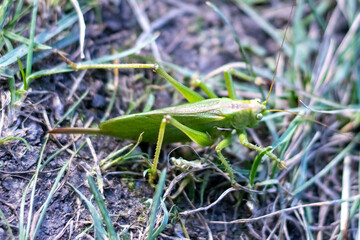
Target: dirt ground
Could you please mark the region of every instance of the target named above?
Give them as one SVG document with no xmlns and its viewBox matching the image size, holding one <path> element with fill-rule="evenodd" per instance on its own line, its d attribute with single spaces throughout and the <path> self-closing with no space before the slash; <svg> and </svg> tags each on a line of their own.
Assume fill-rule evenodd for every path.
<svg viewBox="0 0 360 240">
<path fill-rule="evenodd" d="M 7 131 L 24 138 L 30 146 L 28 150 L 22 141 L 14 140 L 0 146 L 0 207 L 9 222 L 15 237 L 18 232 L 21 199 L 27 185 L 34 174 L 39 158 L 44 162 L 65 145 L 69 144 L 68 148 L 53 158 L 39 174 L 34 199 L 33 213 L 40 211 L 61 168 L 70 158 L 72 154 L 85 140 L 84 136 L 75 143 L 71 143 L 74 136 L 58 135 L 50 137 L 42 156 L 40 156 L 50 126 L 54 126 L 86 90 L 90 91 L 73 112 L 60 126 L 82 126 L 91 119 L 91 125 L 96 126 L 104 116 L 112 95 L 114 74 L 112 70 L 88 70 L 42 77 L 32 81 L 25 100 L 20 106 L 11 110 L 2 102 L 8 125 Z M 244 60 L 229 28 L 213 10 L 203 1 L 143 0 L 137 6 L 151 24 L 151 32 L 160 34 L 156 41 L 156 48 L 150 46 L 119 62 L 134 62 L 155 59 L 178 66 L 180 71 L 170 65 L 166 68 L 171 75 L 188 85 L 191 77 L 198 74 L 202 76 L 227 63 Z M 169 223 L 158 239 L 180 239 L 184 237 L 178 218 L 184 224 L 191 239 L 224 239 L 275 239 L 277 235 L 270 236 L 273 228 L 277 230 L 279 215 L 259 221 L 226 225 L 212 223 L 208 221 L 227 221 L 264 215 L 279 207 L 279 198 L 289 202 L 289 196 L 282 196 L 272 187 L 258 195 L 244 191 L 235 191 L 225 197 L 209 210 L 183 216 L 177 213 L 211 204 L 225 191 L 232 186 L 219 171 L 213 169 L 200 171 L 188 175 L 190 184 L 185 187 L 185 191 L 167 202 L 168 210 L 172 209 Z M 75 186 L 89 199 L 93 199 L 85 175 L 96 171 L 96 162 L 134 141 L 117 139 L 105 136 L 93 136 L 91 140 L 92 146 L 87 145 L 72 160 L 50 202 L 36 239 L 73 239 L 93 223 L 87 207 L 69 184 Z M 147 169 L 146 158 L 153 159 L 155 144 L 141 143 L 134 153 L 145 153 L 103 173 L 103 196 L 117 233 L 126 232 L 131 239 L 144 239 L 150 213 L 149 200 L 153 198 L 154 191 L 142 173 Z M 103 1 L 98 7 L 86 9 L 84 15 L 86 26 L 85 55 L 88 60 L 132 48 L 138 40 L 151 35 L 138 23 L 145 20 L 134 14 L 136 7 L 130 5 L 131 1 Z M 120 70 L 118 95 L 108 118 L 124 115 L 129 108 L 134 107 L 133 112 L 141 112 L 152 93 L 155 98 L 152 110 L 185 102 L 185 100 L 151 70 Z M 274 65 L 279 46 L 246 14 L 231 1 L 212 1 L 230 19 L 254 66 L 266 68 Z M 216 161 L 216 153 L 213 147 L 203 148 L 193 144 L 172 151 L 182 143 L 164 145 L 159 169 L 168 168 L 167 187 L 176 176 L 184 172 L 168 163 L 167 155 L 191 160 L 204 158 Z M 71 10 L 71 3 L 62 3 L 52 8 L 40 0 L 37 23 L 37 33 L 50 28 L 65 14 Z M 285 28 L 291 3 L 274 2 L 256 5 L 256 9 L 281 31 Z M 237 142 L 223 153 L 236 168 L 247 165 L 249 159 L 253 159 L 257 153 L 247 150 Z M 288 239 L 307 239 L 295 216 L 289 214 L 287 220 Z M 50 68 L 62 62 L 57 54 L 51 54 L 33 66 L 33 71 Z M 249 137 L 254 142 L 253 136 L 259 136 L 265 146 L 272 144 L 272 137 L 262 123 Z M 73 61 L 81 61 L 78 41 L 61 50 Z M 218 88 L 220 83 L 209 80 L 209 84 L 220 96 L 226 96 L 226 92 Z M 0 239 L 11 239 L 3 223 L 0 227 Z M 249 84 L 254 91 L 254 97 L 262 98 L 255 84 L 237 80 L 242 84 Z M 25 199 L 25 220 L 29 216 L 30 192 Z M 324 228 L 329 227 L 336 219 L 331 215 L 324 224 Z M 95 233 L 90 230 L 80 239 L 92 239 Z M 68 31 L 79 32 L 77 22 Z M 268 89 L 271 81 L 265 78 L 264 89 Z M 30 19 L 30 14 L 21 19 L 24 23 Z M 249 99 L 251 92 L 240 90 Z M 8 88 L 5 83 L 1 88 L 3 94 Z M 180 181 L 171 193 L 175 194 L 180 185 Z M 285 128 L 290 118 L 283 119 Z M 311 199 L 311 193 L 307 193 L 305 199 Z M 78 81 L 78 86 L 73 93 L 72 89 Z M 314 201 L 319 199 L 315 192 Z M 178 73 L 187 70 L 188 74 Z M 203 200 L 200 192 L 204 191 Z M 289 105 L 283 104 L 282 109 Z M 204 185 L 205 178 L 208 182 Z"/>
</svg>

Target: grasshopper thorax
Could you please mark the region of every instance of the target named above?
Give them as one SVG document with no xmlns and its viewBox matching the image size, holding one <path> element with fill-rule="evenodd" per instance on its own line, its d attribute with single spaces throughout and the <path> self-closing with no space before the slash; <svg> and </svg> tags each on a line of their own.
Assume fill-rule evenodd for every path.
<svg viewBox="0 0 360 240">
<path fill-rule="evenodd" d="M 256 126 L 262 118 L 267 112 L 266 107 L 264 103 L 257 99 L 251 100 L 240 100 L 222 99 L 222 106 L 221 111 L 224 116 L 230 120 L 232 128 L 237 129 L 243 129 L 247 127 L 252 128 Z"/>
</svg>

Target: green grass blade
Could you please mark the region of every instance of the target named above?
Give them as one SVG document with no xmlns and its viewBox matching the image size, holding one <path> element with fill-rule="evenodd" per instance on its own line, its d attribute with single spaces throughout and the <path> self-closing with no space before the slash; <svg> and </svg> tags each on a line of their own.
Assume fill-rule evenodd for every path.
<svg viewBox="0 0 360 240">
<path fill-rule="evenodd" d="M 34 6 L 32 5 L 34 4 L 30 3 L 22 10 L 21 11 L 22 5 L 23 0 L 20 1 L 18 1 L 17 9 L 14 15 L 10 21 L 11 22 L 7 23 L 5 27 L 8 29 L 13 29 L 15 25 L 19 20 L 22 17 L 26 14 L 27 14 L 29 10 Z"/>
<path fill-rule="evenodd" d="M 201 184 L 200 193 L 200 205 L 199 205 L 200 207 L 203 206 L 204 198 L 205 191 L 210 179 L 210 172 L 207 172 L 205 175 L 205 176 Z"/>
<path fill-rule="evenodd" d="M 123 153 L 124 152 L 129 148 L 132 146 L 133 146 L 133 144 L 129 144 L 125 146 L 118 150 L 114 153 L 111 154 L 107 156 L 102 160 L 99 162 L 104 163 L 105 163 L 113 158 L 114 158 L 118 155 Z"/>
<path fill-rule="evenodd" d="M 10 238 L 14 240 L 15 240 L 15 238 L 12 231 L 9 223 L 1 209 L 0 210 L 0 218 L 4 223 L 5 221 L 5 224 L 9 233 Z"/>
<path fill-rule="evenodd" d="M 104 170 L 106 170 L 111 167 L 115 165 L 119 165 L 121 164 L 129 158 L 129 157 L 132 158 L 130 155 L 138 146 L 141 142 L 142 141 L 142 137 L 143 133 L 141 133 L 136 144 L 132 147 L 132 149 L 124 155 L 119 157 L 112 161 L 109 164 L 105 164 L 102 168 Z"/>
<path fill-rule="evenodd" d="M 24 220 L 25 216 L 24 212 L 25 208 L 25 204 L 26 198 L 27 193 L 33 184 L 34 184 L 32 195 L 34 192 L 36 186 L 36 182 L 39 171 L 43 169 L 47 163 L 48 163 L 56 156 L 64 150 L 65 149 L 61 149 L 56 152 L 49 157 L 42 165 L 39 165 L 41 162 L 44 150 L 45 150 L 49 137 L 46 137 L 45 141 L 41 150 L 37 168 L 36 169 L 35 173 L 29 182 L 29 183 L 26 187 L 23 194 L 20 207 L 19 226 L 19 239 L 24 240 L 28 240 L 29 229 L 31 220 L 33 201 L 33 195 L 31 197 L 30 200 L 28 225 L 27 229 L 25 229 Z M 78 106 L 83 99 L 87 95 L 88 91 L 86 91 L 79 99 L 63 116 L 54 126 L 56 127 Z"/>
<path fill-rule="evenodd" d="M 91 225 L 80 233 L 75 237 L 75 240 L 80 238 L 84 236 L 86 232 L 88 232 L 94 225 L 95 224 L 91 224 Z"/>
<path fill-rule="evenodd" d="M 19 224 L 19 239 L 25 239 L 27 240 L 27 238 L 25 238 L 26 233 L 24 225 L 24 212 L 26 196 L 35 178 L 36 177 L 37 177 L 36 173 L 35 173 L 29 182 L 24 191 L 23 198 L 22 196 L 20 209 Z M 38 168 L 36 168 L 40 171 L 53 159 L 59 154 L 66 149 L 64 148 L 61 149 L 57 151 L 53 154 Z M 48 140 L 48 138 L 46 138 L 45 140 L 44 147 L 42 148 L 41 155 L 42 153 Z"/>
<path fill-rule="evenodd" d="M 314 183 L 320 178 L 326 174 L 342 160 L 346 154 L 350 152 L 356 145 L 358 142 L 360 138 L 360 134 L 357 134 L 355 138 L 353 138 L 353 141 L 348 144 L 336 157 L 319 172 L 313 177 L 306 182 L 304 184 L 293 191 L 293 195 L 299 194 L 299 193 L 303 191 Z"/>
<path fill-rule="evenodd" d="M 29 47 L 31 43 L 30 39 L 28 39 L 18 34 L 8 31 L 4 30 L 6 31 L 3 31 L 4 36 L 11 40 L 19 42 L 28 45 Z M 51 49 L 51 47 L 47 45 L 41 44 L 34 42 L 34 48 L 37 50 L 47 50 Z"/>
<path fill-rule="evenodd" d="M 11 104 L 13 104 L 16 100 L 16 94 L 15 83 L 15 79 L 14 77 L 10 77 L 9 79 L 8 77 L 9 84 L 9 88 L 11 96 Z M 1 77 L 1 72 L 0 75 Z"/>
<path fill-rule="evenodd" d="M 107 55 L 90 61 L 85 61 L 81 63 L 84 64 L 92 64 L 103 63 L 108 62 L 113 60 L 122 58 L 136 53 L 157 39 L 159 35 L 157 34 L 154 35 L 150 37 L 145 41 L 140 44 L 139 44 L 134 47 L 124 51 L 122 51 L 116 54 L 111 55 Z"/>
<path fill-rule="evenodd" d="M 169 216 L 169 212 L 168 212 L 165 204 L 163 200 L 161 198 L 161 203 L 160 205 L 162 209 L 164 214 L 163 219 L 160 225 L 157 229 L 152 236 L 154 240 L 163 230 L 164 230 L 168 223 Z"/>
<path fill-rule="evenodd" d="M 280 138 L 275 141 L 272 145 L 273 149 L 275 149 L 279 147 L 282 143 L 287 142 L 291 140 L 291 136 L 293 136 L 293 135 L 296 130 L 298 126 L 298 122 L 295 120 L 298 118 L 295 118 L 285 132 L 284 132 Z"/>
<path fill-rule="evenodd" d="M 50 45 L 51 49 L 62 49 L 68 46 L 78 40 L 78 37 L 75 31 L 73 31 L 71 32 L 57 41 L 52 42 Z M 33 58 L 33 62 L 35 63 L 52 54 L 53 54 L 53 51 L 49 50 L 45 50 L 43 51 L 39 51 L 35 52 Z"/>
<path fill-rule="evenodd" d="M 30 150 L 30 147 L 27 141 L 23 138 L 19 137 L 7 136 L 7 137 L 0 139 L 0 145 L 4 144 L 5 141 L 18 140 L 19 140 L 23 141 L 26 146 L 27 149 Z"/>
<path fill-rule="evenodd" d="M 5 22 L 6 19 L 11 9 L 12 0 L 5 0 L 0 7 L 0 30 L 2 30 L 4 26 Z"/>
<path fill-rule="evenodd" d="M 112 110 L 115 103 L 116 98 L 118 90 L 119 90 L 118 87 L 119 78 L 118 75 L 118 70 L 115 70 L 117 76 L 114 76 L 113 81 L 113 89 L 112 93 L 111 98 L 106 109 L 105 113 L 100 122 L 102 122 L 106 120 L 110 115 L 111 111 Z"/>
<path fill-rule="evenodd" d="M 255 11 L 245 3 L 241 0 L 234 0 L 236 4 L 260 26 L 263 30 L 277 42 L 280 47 L 282 41 L 282 37 L 274 27 Z M 288 44 L 285 41 L 284 44 L 283 49 L 287 56 L 291 56 L 291 49 Z"/>
<path fill-rule="evenodd" d="M 37 10 L 38 6 L 38 0 L 34 0 L 34 4 L 33 7 L 31 20 L 29 41 L 28 47 L 27 58 L 26 63 L 27 61 L 26 68 L 26 76 L 28 76 L 31 74 L 32 66 L 32 60 L 34 44 L 35 31 L 36 27 Z M 25 85 L 24 88 L 26 90 L 28 89 L 28 85 Z"/>
<path fill-rule="evenodd" d="M 108 211 L 105 205 L 105 203 L 91 175 L 89 174 L 88 173 L 87 178 L 88 182 L 90 187 L 90 189 L 94 196 L 96 202 L 99 208 L 103 218 L 107 227 L 107 228 L 109 239 L 113 240 L 117 240 L 118 238 L 114 228 Z"/>
<path fill-rule="evenodd" d="M 78 153 L 86 144 L 86 142 L 84 142 L 74 153 L 70 158 L 64 165 L 59 172 L 54 182 L 47 198 L 44 204 L 43 205 L 44 207 L 39 217 L 39 219 L 36 226 L 31 239 L 35 239 L 44 217 L 47 209 L 54 194 L 63 175 L 64 175 L 65 171 L 66 170 L 73 159 Z"/>
<path fill-rule="evenodd" d="M 149 230 L 147 239 L 149 240 L 153 240 L 155 238 L 153 235 L 156 217 L 157 211 L 160 204 L 163 191 L 165 185 L 166 175 L 166 169 L 164 169 L 161 174 L 155 193 L 154 198 L 153 196 L 153 201 L 151 209 L 151 213 L 149 221 Z"/>
<path fill-rule="evenodd" d="M 7 68 L 4 67 L 0 67 L 0 77 L 5 78 L 12 78 L 13 76 L 12 72 Z"/>
<path fill-rule="evenodd" d="M 30 75 L 29 76 L 28 74 L 25 82 L 27 86 L 31 83 L 31 80 L 44 76 L 56 74 L 61 73 L 73 72 L 74 70 L 68 66 L 58 66 L 60 67 L 55 67 L 50 69 L 42 70 L 36 72 Z M 25 88 L 25 84 L 24 87 L 25 91 L 26 90 Z"/>
<path fill-rule="evenodd" d="M 199 73 L 195 71 L 184 67 L 182 66 L 177 65 L 173 63 L 162 61 L 161 64 L 166 67 L 171 69 L 176 72 L 180 73 L 182 76 L 186 76 L 191 78 L 194 74 L 198 74 Z M 199 76 L 200 80 L 204 75 L 200 74 Z"/>
<path fill-rule="evenodd" d="M 95 59 L 88 61 L 81 62 L 81 64 L 93 64 L 102 63 L 125 57 L 126 57 L 137 52 L 148 45 L 149 44 L 157 38 L 157 36 L 153 36 L 146 41 L 132 48 L 113 55 L 108 55 Z M 26 81 L 28 86 L 32 80 L 43 76 L 56 74 L 61 73 L 71 72 L 75 70 L 68 66 L 59 66 L 50 69 L 42 70 L 36 72 L 27 77 Z M 1 58 L 0 57 L 0 62 L 1 62 Z M 1 67 L 1 63 L 0 64 Z"/>
<path fill-rule="evenodd" d="M 3 40 L 7 49 L 7 51 L 12 51 L 13 49 L 13 45 L 9 39 L 5 37 L 4 36 Z"/>
<path fill-rule="evenodd" d="M 106 239 L 107 233 L 103 226 L 103 222 L 101 217 L 97 211 L 94 205 L 74 186 L 69 183 L 69 184 L 74 190 L 81 198 L 84 201 L 88 208 L 92 217 L 94 223 L 95 229 L 96 239 Z"/>
<path fill-rule="evenodd" d="M 67 148 L 63 148 L 58 150 L 45 160 L 43 164 L 41 165 L 40 170 L 41 170 L 53 159 L 60 153 L 66 149 Z M 55 125 L 56 126 L 58 126 L 68 115 L 72 113 L 73 109 L 74 111 L 75 109 L 81 101 L 76 101 L 71 107 L 65 114 Z M 82 99 L 87 95 L 85 93 L 79 98 Z"/>
<path fill-rule="evenodd" d="M 59 40 L 54 42 L 50 45 L 51 49 L 62 49 L 77 41 L 78 37 L 74 32 L 70 33 Z M 42 51 L 38 51 L 34 52 L 33 59 L 33 63 L 39 62 L 41 60 L 47 57 L 53 53 L 53 51 L 49 50 L 44 50 Z M 6 67 L 6 71 L 8 75 L 12 75 L 17 74 L 20 69 L 15 65 L 12 65 L 10 68 Z M 29 79 L 32 79 L 43 76 L 41 74 L 43 70 L 33 73 L 29 76 Z M 57 71 L 61 71 L 66 72 L 73 70 L 62 70 L 65 67 L 58 67 L 61 69 Z M 2 74 L 1 71 L 4 68 L 0 67 L 0 75 Z M 56 73 L 57 69 L 56 71 L 56 66 L 55 69 L 51 69 Z M 45 72 L 45 76 L 48 70 L 44 70 Z M 25 77 L 22 79 L 26 79 Z M 53 74 L 55 73 L 50 73 Z"/>
<path fill-rule="evenodd" d="M 53 129 L 57 127 L 61 122 L 65 120 L 67 116 L 75 110 L 75 109 L 81 102 L 86 96 L 88 94 L 89 90 L 86 90 L 80 97 L 76 102 L 76 103 L 72 105 L 72 106 L 62 117 L 53 127 Z"/>
<path fill-rule="evenodd" d="M 26 78 L 26 74 L 25 73 L 20 59 L 18 59 L 18 62 L 19 68 L 24 85 L 25 84 Z"/>
<path fill-rule="evenodd" d="M 311 10 L 314 15 L 316 20 L 323 31 L 327 30 L 326 29 L 326 25 L 325 21 L 321 15 L 319 14 L 315 4 L 313 0 L 307 0 L 309 6 Z"/>
<path fill-rule="evenodd" d="M 155 102 L 155 98 L 154 94 L 150 93 L 147 101 L 143 109 L 143 112 L 146 112 L 151 111 L 152 107 L 153 107 Z"/>
<path fill-rule="evenodd" d="M 314 143 L 320 136 L 321 134 L 320 132 L 316 132 L 316 133 L 312 138 L 310 141 L 310 136 L 305 136 L 303 141 L 302 142 L 302 147 L 304 150 L 304 154 L 302 155 L 302 159 L 300 165 L 296 171 L 296 174 L 293 175 L 297 177 L 293 177 L 291 182 L 292 186 L 292 189 L 297 188 L 305 183 L 307 174 L 309 170 L 309 152 L 310 148 Z M 306 132 L 304 135 L 307 134 Z"/>
<path fill-rule="evenodd" d="M 360 215 L 360 198 L 353 203 L 353 204 L 350 211 L 350 215 L 349 220 L 351 221 L 354 216 L 355 216 L 357 212 L 359 217 Z M 360 163 L 358 166 L 358 193 L 360 193 Z M 359 237 L 360 235 L 360 221 L 358 221 L 358 228 L 357 233 Z"/>
<path fill-rule="evenodd" d="M 272 149 L 273 148 L 269 146 L 269 147 L 264 148 L 264 150 L 262 151 L 256 156 L 254 161 L 252 165 L 249 177 L 249 181 L 251 187 L 252 185 L 253 187 L 255 178 L 257 171 L 257 169 L 263 157 L 266 153 Z"/>
<path fill-rule="evenodd" d="M 241 54 L 248 68 L 249 73 L 253 76 L 255 75 L 254 72 L 251 61 L 249 59 L 244 49 L 236 32 L 233 26 L 230 22 L 220 10 L 218 7 L 213 4 L 209 2 L 207 2 L 207 5 L 209 5 L 223 20 L 230 29 Z"/>
<path fill-rule="evenodd" d="M 72 26 L 76 23 L 77 17 L 76 12 L 75 14 L 74 12 L 64 16 L 51 30 L 45 30 L 36 36 L 34 40 L 38 43 L 42 44 L 49 40 L 66 29 Z M 14 51 L 9 52 L 0 58 L 0 67 L 5 67 L 16 62 L 18 58 L 21 58 L 27 54 L 28 48 L 26 45 L 22 45 L 12 50 Z"/>
<path fill-rule="evenodd" d="M 21 14 L 24 0 L 18 0 L 17 3 L 15 14 L 15 17 Z"/>
<path fill-rule="evenodd" d="M 5 38 L 4 37 L 0 35 L 0 50 L 2 50 L 5 44 Z"/>
<path fill-rule="evenodd" d="M 43 154 L 46 148 L 49 137 L 46 137 L 42 148 L 40 152 L 40 154 L 35 173 L 29 182 L 24 191 L 21 201 L 20 209 L 19 224 L 19 239 L 22 240 L 28 240 L 28 237 L 30 229 L 34 200 L 37 178 L 39 173 L 42 160 Z M 24 224 L 25 214 L 24 212 L 25 208 L 26 198 L 28 191 L 32 186 L 32 190 L 30 198 L 28 217 L 27 223 L 26 228 Z"/>
</svg>

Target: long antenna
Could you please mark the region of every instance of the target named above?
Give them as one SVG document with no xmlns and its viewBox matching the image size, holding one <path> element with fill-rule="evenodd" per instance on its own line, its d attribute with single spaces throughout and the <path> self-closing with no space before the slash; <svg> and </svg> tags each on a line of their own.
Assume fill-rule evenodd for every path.
<svg viewBox="0 0 360 240">
<path fill-rule="evenodd" d="M 279 52 L 278 54 L 276 66 L 274 72 L 272 81 L 268 95 L 265 102 L 266 104 L 268 101 L 270 96 L 274 83 L 276 75 L 279 62 L 283 47 L 287 32 L 290 23 L 290 19 L 292 15 L 292 14 L 296 1 L 293 1 L 293 4 L 290 12 L 289 19 L 289 20 L 286 27 L 284 35 Z"/>
<path fill-rule="evenodd" d="M 310 121 L 314 122 L 327 128 L 331 128 L 329 126 L 321 122 L 314 119 L 308 117 L 301 114 L 290 111 L 284 110 L 275 109 L 271 109 L 271 110 L 268 111 L 271 112 L 283 112 L 291 114 L 302 117 L 303 118 Z"/>
<path fill-rule="evenodd" d="M 275 109 L 272 109 L 268 111 L 271 112 L 283 112 L 291 114 L 298 116 L 307 120 L 318 124 L 329 129 L 330 130 L 338 134 L 345 136 L 350 140 L 357 141 L 355 142 L 360 143 L 357 139 L 353 139 L 353 137 L 350 137 L 348 136 L 344 133 L 332 128 L 328 125 L 326 124 L 311 118 L 302 114 L 296 113 L 291 111 Z"/>
</svg>

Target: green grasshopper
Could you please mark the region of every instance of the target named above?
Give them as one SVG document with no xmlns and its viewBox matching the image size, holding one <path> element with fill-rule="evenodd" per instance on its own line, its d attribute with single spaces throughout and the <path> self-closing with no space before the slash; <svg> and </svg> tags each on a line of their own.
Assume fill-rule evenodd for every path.
<svg viewBox="0 0 360 240">
<path fill-rule="evenodd" d="M 90 69 L 151 69 L 164 78 L 178 91 L 187 99 L 189 103 L 179 105 L 160 109 L 142 113 L 120 116 L 100 123 L 98 128 L 60 128 L 49 131 L 52 134 L 85 134 L 104 135 L 127 139 L 136 140 L 143 132 L 142 141 L 147 142 L 157 142 L 155 154 L 150 174 L 149 181 L 151 184 L 155 180 L 160 152 L 163 142 L 187 142 L 192 141 L 202 146 L 212 146 L 221 136 L 225 137 L 216 145 L 215 149 L 230 178 L 232 183 L 234 183 L 234 172 L 226 159 L 220 152 L 232 142 L 232 131 L 223 131 L 223 129 L 235 130 L 239 137 L 241 144 L 256 151 L 265 153 L 268 157 L 277 162 L 280 168 L 285 168 L 285 163 L 266 148 L 259 147 L 249 142 L 247 136 L 245 129 L 257 126 L 262 117 L 272 111 L 282 111 L 280 110 L 266 110 L 266 104 L 268 101 L 275 78 L 279 57 L 278 59 L 270 89 L 266 100 L 262 103 L 259 99 L 249 100 L 237 100 L 232 78 L 229 71 L 224 72 L 226 87 L 230 98 L 218 98 L 213 91 L 208 88 L 202 83 L 199 85 L 210 99 L 206 99 L 196 92 L 176 80 L 163 70 L 159 64 L 94 64 L 74 63 L 67 59 L 64 60 L 75 70 Z M 280 50 L 281 51 L 286 35 L 287 27 Z"/>
<path fill-rule="evenodd" d="M 143 131 L 142 141 L 147 142 L 157 142 L 156 150 L 154 160 L 150 174 L 150 183 L 154 180 L 161 147 L 163 142 L 184 142 L 193 141 L 202 146 L 210 146 L 214 144 L 218 138 L 224 135 L 224 138 L 216 145 L 215 149 L 223 165 L 233 181 L 233 171 L 221 151 L 231 143 L 231 131 L 226 131 L 226 135 L 222 129 L 232 129 L 236 131 L 242 144 L 251 149 L 262 152 L 264 149 L 249 142 L 244 128 L 252 128 L 257 126 L 262 117 L 269 112 L 266 108 L 267 101 L 261 102 L 257 99 L 251 100 L 236 100 L 234 94 L 234 90 L 231 76 L 229 72 L 225 72 L 225 79 L 227 83 L 229 95 L 234 96 L 231 98 L 215 98 L 205 99 L 197 93 L 174 79 L 169 75 L 157 64 L 113 64 L 106 67 L 119 68 L 150 68 L 161 75 L 173 85 L 189 102 L 185 104 L 156 110 L 117 117 L 100 123 L 98 128 L 60 128 L 49 131 L 49 133 L 82 134 L 106 135 L 126 139 L 136 140 Z M 281 168 L 284 168 L 284 162 L 280 161 L 273 153 L 267 151 L 265 154 L 278 163 Z M 71 64 L 77 70 L 87 68 L 89 66 L 78 64 Z M 91 65 L 92 69 L 106 66 L 101 65 L 97 66 Z"/>
</svg>

